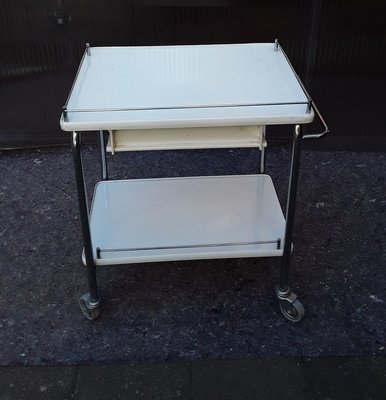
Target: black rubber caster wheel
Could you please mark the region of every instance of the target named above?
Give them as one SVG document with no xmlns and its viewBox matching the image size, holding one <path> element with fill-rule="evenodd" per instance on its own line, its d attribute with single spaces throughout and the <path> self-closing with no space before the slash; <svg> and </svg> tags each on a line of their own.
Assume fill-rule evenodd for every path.
<svg viewBox="0 0 386 400">
<path fill-rule="evenodd" d="M 289 300 L 279 300 L 279 303 L 280 309 L 284 316 L 290 321 L 295 323 L 301 321 L 304 316 L 305 312 L 305 310 L 301 302 L 297 299 L 292 302 L 288 299 Z"/>
<path fill-rule="evenodd" d="M 96 320 L 100 315 L 100 301 L 96 302 L 92 302 L 90 299 L 90 295 L 91 294 L 87 293 L 80 297 L 79 302 L 80 308 L 83 313 L 88 320 Z"/>
<path fill-rule="evenodd" d="M 305 310 L 301 302 L 298 300 L 297 295 L 292 292 L 288 287 L 285 289 L 280 289 L 277 285 L 276 290 L 276 295 L 279 301 L 280 310 L 286 318 L 290 321 L 295 323 L 301 321 L 305 314 Z"/>
</svg>

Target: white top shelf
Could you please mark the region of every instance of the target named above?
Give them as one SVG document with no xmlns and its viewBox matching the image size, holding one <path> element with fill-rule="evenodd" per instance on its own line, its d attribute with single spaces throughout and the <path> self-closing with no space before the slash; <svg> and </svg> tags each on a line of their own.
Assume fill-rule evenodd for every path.
<svg viewBox="0 0 386 400">
<path fill-rule="evenodd" d="M 238 125 L 254 125 L 308 123 L 313 121 L 313 111 L 307 112 L 307 98 L 280 47 L 276 52 L 273 43 L 257 44 L 169 46 L 127 47 L 96 47 L 90 49 L 90 55 L 85 55 L 67 105 L 67 120 L 61 119 L 61 128 L 67 131 L 73 130 L 166 128 Z"/>
<path fill-rule="evenodd" d="M 95 190 L 90 219 L 90 226 L 95 263 L 99 265 L 198 259 L 279 256 L 283 255 L 283 240 L 285 221 L 271 178 L 267 175 L 246 175 L 242 176 L 222 176 L 171 178 L 98 182 Z M 99 258 L 97 254 L 98 246 L 101 250 Z"/>
</svg>

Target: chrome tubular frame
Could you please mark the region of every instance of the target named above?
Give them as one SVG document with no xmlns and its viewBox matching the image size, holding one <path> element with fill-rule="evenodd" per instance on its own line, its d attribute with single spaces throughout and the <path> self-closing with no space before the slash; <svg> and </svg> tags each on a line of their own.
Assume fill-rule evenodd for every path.
<svg viewBox="0 0 386 400">
<path fill-rule="evenodd" d="M 298 181 L 300 161 L 301 151 L 301 144 L 303 137 L 301 125 L 296 125 L 294 131 L 293 142 L 292 157 L 288 191 L 286 213 L 286 218 L 284 242 L 279 288 L 282 291 L 288 291 L 288 276 L 290 263 L 292 244 L 292 235 L 295 211 Z"/>
<path fill-rule="evenodd" d="M 99 145 L 100 149 L 101 165 L 101 179 L 104 181 L 108 180 L 107 160 L 106 157 L 106 146 L 103 129 L 102 131 L 101 129 L 99 132 Z"/>
<path fill-rule="evenodd" d="M 89 221 L 89 212 L 87 202 L 87 197 L 83 171 L 83 167 L 81 153 L 80 133 L 76 132 L 73 132 L 72 137 L 72 148 L 75 171 L 76 183 L 77 187 L 79 207 L 82 231 L 85 258 L 87 270 L 90 297 L 89 306 L 96 307 L 100 302 L 100 298 L 98 293 L 96 275 L 96 267 L 94 263 Z"/>
</svg>

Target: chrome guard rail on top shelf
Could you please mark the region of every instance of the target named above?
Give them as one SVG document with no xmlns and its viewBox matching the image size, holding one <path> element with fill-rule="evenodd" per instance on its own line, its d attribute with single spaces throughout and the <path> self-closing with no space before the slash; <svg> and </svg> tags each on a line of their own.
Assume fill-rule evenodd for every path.
<svg viewBox="0 0 386 400">
<path fill-rule="evenodd" d="M 329 132 L 329 129 L 317 106 L 315 104 L 293 67 L 287 55 L 279 43 L 277 38 L 274 44 L 274 51 L 280 50 L 284 56 L 288 63 L 297 80 L 305 94 L 308 100 L 308 106 L 309 112 L 312 108 L 314 110 L 324 127 L 323 131 L 319 133 L 309 134 L 303 135 L 303 139 L 312 139 L 321 138 Z M 80 111 L 78 110 L 68 110 L 67 108 L 68 102 L 74 87 L 76 79 L 79 73 L 82 64 L 86 55 L 90 55 L 90 45 L 86 42 L 85 50 L 82 59 L 78 68 L 77 73 L 68 96 L 65 104 L 63 107 L 63 118 L 66 122 L 68 119 L 68 111 Z M 254 106 L 265 105 L 269 105 L 267 104 L 254 104 Z M 99 111 L 97 110 L 80 110 L 83 111 Z M 179 107 L 166 107 L 169 108 L 181 108 Z M 223 107 L 228 105 L 219 105 Z M 284 104 L 292 104 L 290 103 L 281 103 Z M 196 108 L 203 108 L 200 106 Z M 214 107 L 218 107 L 218 105 Z"/>
</svg>

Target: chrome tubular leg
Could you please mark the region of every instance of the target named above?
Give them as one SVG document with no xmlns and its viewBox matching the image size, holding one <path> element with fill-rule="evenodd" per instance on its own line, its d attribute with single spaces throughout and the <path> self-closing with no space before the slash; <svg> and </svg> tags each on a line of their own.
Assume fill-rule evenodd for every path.
<svg viewBox="0 0 386 400">
<path fill-rule="evenodd" d="M 292 243 L 292 233 L 294 220 L 299 169 L 301 151 L 302 131 L 302 127 L 296 124 L 294 134 L 291 167 L 287 202 L 284 246 L 279 284 L 275 291 L 278 298 L 281 310 L 286 318 L 293 322 L 298 322 L 304 317 L 304 309 L 297 297 L 290 289 L 288 285 L 288 278 L 290 263 Z"/>
<path fill-rule="evenodd" d="M 78 196 L 79 207 L 82 230 L 84 249 L 84 253 L 86 262 L 88 278 L 89 293 L 88 293 L 80 298 L 80 305 L 83 312 L 88 319 L 96 319 L 99 315 L 100 298 L 98 293 L 96 275 L 96 267 L 94 263 L 89 222 L 89 217 L 83 170 L 81 154 L 80 137 L 79 133 L 73 131 L 72 140 L 72 148 Z"/>
<path fill-rule="evenodd" d="M 108 180 L 107 162 L 106 155 L 106 147 L 103 130 L 99 131 L 99 144 L 100 148 L 101 164 L 101 172 L 102 180 Z"/>
<path fill-rule="evenodd" d="M 292 237 L 292 233 L 295 213 L 296 199 L 298 180 L 301 149 L 302 133 L 302 129 L 300 125 L 296 125 L 294 134 L 292 156 L 288 195 L 287 200 L 286 219 L 284 245 L 281 273 L 279 286 L 281 290 L 285 290 L 288 285 L 288 273 L 291 255 Z"/>
<path fill-rule="evenodd" d="M 264 125 L 262 128 L 262 139 L 260 157 L 260 164 L 259 173 L 261 174 L 265 173 L 265 149 L 264 145 L 266 128 Z"/>
</svg>

